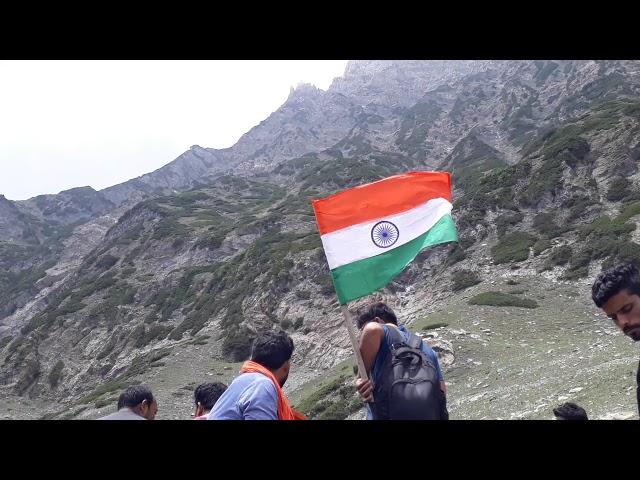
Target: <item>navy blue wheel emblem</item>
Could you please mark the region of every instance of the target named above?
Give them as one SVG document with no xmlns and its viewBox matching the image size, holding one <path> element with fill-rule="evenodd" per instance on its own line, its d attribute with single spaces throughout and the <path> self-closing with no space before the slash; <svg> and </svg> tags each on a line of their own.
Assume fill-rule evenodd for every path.
<svg viewBox="0 0 640 480">
<path fill-rule="evenodd" d="M 374 225 L 371 231 L 371 237 L 374 244 L 380 248 L 387 248 L 395 244 L 399 237 L 399 230 L 393 223 L 386 221 L 381 221 Z"/>
</svg>

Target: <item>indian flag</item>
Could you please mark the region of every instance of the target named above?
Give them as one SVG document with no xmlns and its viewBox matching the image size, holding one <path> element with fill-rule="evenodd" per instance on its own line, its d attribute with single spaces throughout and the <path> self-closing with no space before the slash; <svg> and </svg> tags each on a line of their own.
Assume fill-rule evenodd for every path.
<svg viewBox="0 0 640 480">
<path fill-rule="evenodd" d="M 455 224 L 451 216 L 452 204 L 451 175 L 447 172 L 410 172 L 353 188 L 312 202 L 321 238 L 339 301 L 343 304 L 369 294 L 386 285 L 409 265 L 422 250 L 430 246 L 458 240 Z"/>
</svg>

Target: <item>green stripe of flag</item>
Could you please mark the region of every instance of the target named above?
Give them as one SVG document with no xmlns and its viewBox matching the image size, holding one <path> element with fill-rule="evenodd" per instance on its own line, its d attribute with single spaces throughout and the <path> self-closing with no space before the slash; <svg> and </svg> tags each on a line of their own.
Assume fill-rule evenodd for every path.
<svg viewBox="0 0 640 480">
<path fill-rule="evenodd" d="M 442 217 L 433 227 L 422 235 L 407 243 L 384 253 L 348 264 L 337 268 L 331 271 L 335 288 L 340 302 L 343 305 L 351 301 L 369 294 L 385 286 L 407 267 L 424 248 L 434 245 L 458 240 L 455 225 L 450 213 Z"/>
</svg>

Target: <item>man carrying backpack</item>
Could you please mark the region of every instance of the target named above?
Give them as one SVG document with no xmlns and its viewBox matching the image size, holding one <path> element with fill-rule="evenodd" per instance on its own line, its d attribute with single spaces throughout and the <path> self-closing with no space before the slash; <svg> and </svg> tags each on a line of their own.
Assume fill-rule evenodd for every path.
<svg viewBox="0 0 640 480">
<path fill-rule="evenodd" d="M 396 315 L 385 303 L 379 302 L 370 306 L 358 319 L 358 328 L 362 330 L 360 345 L 360 351 L 370 380 L 357 379 L 356 386 L 359 393 L 367 405 L 367 419 L 446 420 L 448 416 L 446 405 L 446 389 L 441 369 L 435 352 L 418 337 L 407 330 L 402 326 L 398 327 Z"/>
</svg>

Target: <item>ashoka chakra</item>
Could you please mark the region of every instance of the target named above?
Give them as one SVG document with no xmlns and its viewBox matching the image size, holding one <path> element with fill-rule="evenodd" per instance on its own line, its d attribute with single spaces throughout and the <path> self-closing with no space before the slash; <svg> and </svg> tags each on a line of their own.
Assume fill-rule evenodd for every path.
<svg viewBox="0 0 640 480">
<path fill-rule="evenodd" d="M 374 244 L 380 248 L 387 248 L 395 244 L 399 237 L 399 230 L 393 223 L 386 221 L 381 221 L 374 225 L 371 231 L 371 237 Z"/>
</svg>

